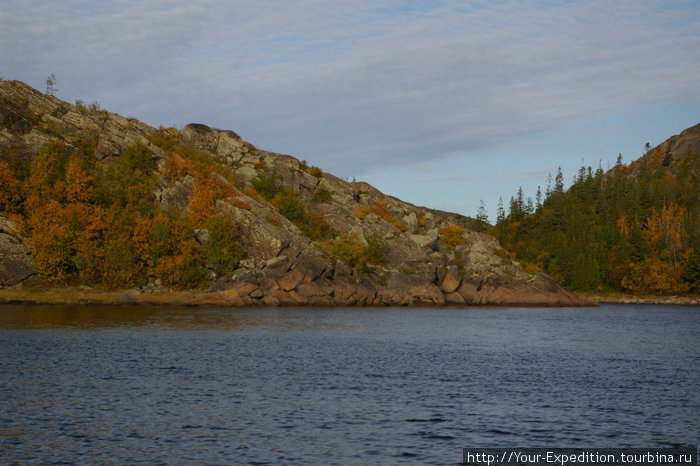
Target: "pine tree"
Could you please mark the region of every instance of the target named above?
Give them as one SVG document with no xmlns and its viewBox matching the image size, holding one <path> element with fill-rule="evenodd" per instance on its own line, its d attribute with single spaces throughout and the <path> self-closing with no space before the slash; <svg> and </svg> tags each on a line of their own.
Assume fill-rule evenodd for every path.
<svg viewBox="0 0 700 466">
<path fill-rule="evenodd" d="M 480 206 L 476 216 L 476 220 L 480 222 L 487 223 L 488 223 L 488 216 L 486 210 L 485 204 L 484 204 L 483 200 L 480 200 Z"/>
<path fill-rule="evenodd" d="M 497 224 L 501 224 L 505 221 L 506 217 L 502 197 L 499 197 L 498 203 L 497 214 Z"/>
<path fill-rule="evenodd" d="M 54 96 L 53 95 L 59 90 L 55 88 L 56 81 L 56 77 L 54 73 L 52 73 L 47 77 L 46 84 L 46 94 Z"/>
</svg>

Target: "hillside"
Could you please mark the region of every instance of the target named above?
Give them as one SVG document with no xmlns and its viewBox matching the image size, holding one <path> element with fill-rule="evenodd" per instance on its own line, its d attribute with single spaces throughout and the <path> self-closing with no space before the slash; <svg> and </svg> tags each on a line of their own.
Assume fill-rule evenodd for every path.
<svg viewBox="0 0 700 466">
<path fill-rule="evenodd" d="M 581 167 L 576 180 L 569 190 L 564 192 L 560 173 L 553 187 L 548 189 L 543 203 L 530 209 L 521 194 L 511 200 L 508 216 L 504 215 L 492 231 L 506 248 L 532 268 L 546 270 L 561 282 L 578 291 L 618 291 L 640 295 L 700 294 L 700 185 L 699 181 L 700 123 L 670 138 L 627 166 L 619 159 L 615 167 L 606 172 Z"/>
<path fill-rule="evenodd" d="M 1 81 L 0 92 L 0 287 L 77 287 L 128 291 L 133 296 L 155 295 L 170 290 L 196 290 L 202 302 L 232 305 L 422 305 L 463 304 L 590 305 L 558 284 L 546 274 L 526 271 L 491 236 L 470 230 L 464 217 L 412 205 L 383 194 L 366 183 L 349 183 L 293 157 L 258 149 L 234 133 L 192 123 L 181 130 L 151 127 L 139 121 L 108 112 L 97 105 L 69 104 L 16 81 Z"/>
</svg>

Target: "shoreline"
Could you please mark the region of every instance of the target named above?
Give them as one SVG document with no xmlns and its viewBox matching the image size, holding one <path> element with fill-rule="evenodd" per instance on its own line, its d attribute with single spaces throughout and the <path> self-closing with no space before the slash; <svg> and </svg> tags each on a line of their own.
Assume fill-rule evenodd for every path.
<svg viewBox="0 0 700 466">
<path fill-rule="evenodd" d="M 419 302 L 403 304 L 381 304 L 336 302 L 332 298 L 321 302 L 299 302 L 291 293 L 289 299 L 261 300 L 253 300 L 246 296 L 242 296 L 234 289 L 217 292 L 210 292 L 186 290 L 168 290 L 145 292 L 137 289 L 117 290 L 106 290 L 90 288 L 59 287 L 61 288 L 0 288 L 0 305 L 40 305 L 115 306 L 134 305 L 157 306 L 214 307 L 379 307 L 518 307 L 526 308 L 539 307 L 579 307 L 573 304 L 529 303 L 502 303 L 496 302 L 483 304 L 465 305 L 450 303 L 439 304 L 428 302 Z M 594 307 L 598 304 L 582 299 L 581 307 Z"/>
<path fill-rule="evenodd" d="M 696 306 L 700 305 L 700 296 L 686 296 L 682 295 L 660 296 L 638 296 L 615 292 L 609 293 L 577 293 L 582 297 L 586 298 L 601 304 L 645 304 L 668 305 L 673 305 Z"/>
<path fill-rule="evenodd" d="M 149 293 L 145 293 L 134 289 L 114 291 L 95 289 L 69 288 L 47 288 L 43 289 L 11 288 L 0 289 L 0 304 L 55 305 L 139 305 L 162 306 L 187 306 L 242 307 L 246 306 L 259 307 L 264 304 L 243 302 L 236 291 L 218 292 L 175 291 L 171 290 Z M 579 296 L 599 304 L 615 303 L 620 304 L 650 304 L 700 306 L 700 296 L 636 296 L 619 293 L 580 293 Z M 489 305 L 496 307 L 508 306 L 521 307 L 559 307 L 545 304 L 538 305 L 530 303 L 522 305 L 494 303 Z M 279 303 L 271 307 L 293 305 L 309 308 L 309 304 L 303 305 L 299 303 Z M 330 306 L 347 306 L 344 304 L 325 303 L 323 307 Z M 436 305 L 427 303 L 422 307 L 431 307 Z M 349 307 L 363 307 L 357 305 Z"/>
</svg>

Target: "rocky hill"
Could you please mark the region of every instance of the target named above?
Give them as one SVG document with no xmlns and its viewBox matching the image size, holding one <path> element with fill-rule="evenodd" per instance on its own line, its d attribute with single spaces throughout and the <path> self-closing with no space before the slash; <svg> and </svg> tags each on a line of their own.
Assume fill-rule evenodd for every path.
<svg viewBox="0 0 700 466">
<path fill-rule="evenodd" d="M 139 121 L 105 111 L 98 105 L 69 104 L 16 81 L 1 81 L 0 90 L 0 287 L 77 286 L 130 290 L 132 294 L 150 294 L 172 289 L 195 288 L 206 302 L 233 305 L 472 305 L 481 304 L 570 306 L 591 304 L 558 285 L 549 275 L 525 269 L 506 252 L 492 236 L 470 230 L 466 218 L 409 204 L 380 192 L 368 184 L 345 181 L 292 157 L 258 149 L 234 133 L 192 123 L 183 129 L 153 128 Z"/>
</svg>

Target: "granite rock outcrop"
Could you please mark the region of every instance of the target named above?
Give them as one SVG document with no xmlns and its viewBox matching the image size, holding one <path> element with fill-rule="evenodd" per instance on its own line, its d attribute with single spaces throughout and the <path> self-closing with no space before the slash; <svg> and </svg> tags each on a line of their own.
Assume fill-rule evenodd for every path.
<svg viewBox="0 0 700 466">
<path fill-rule="evenodd" d="M 243 140 L 238 134 L 193 123 L 171 133 L 178 143 L 192 147 L 232 173 L 233 180 L 210 173 L 235 196 L 216 198 L 215 213 L 233 218 L 240 233 L 240 243 L 245 253 L 233 273 L 217 274 L 211 269 L 208 288 L 197 297 L 202 304 L 283 306 L 518 305 L 576 306 L 593 304 L 562 287 L 544 273 L 528 273 L 504 251 L 493 237 L 470 228 L 470 218 L 413 205 L 385 194 L 366 183 L 345 181 L 291 156 L 264 151 Z M 42 147 L 55 139 L 70 147 L 78 137 L 95 140 L 95 156 L 99 164 L 112 164 L 128 146 L 139 143 L 150 151 L 160 174 L 154 197 L 160 206 L 188 213 L 195 183 L 191 175 L 172 180 L 164 176 L 167 152 L 152 141 L 159 130 L 132 118 L 127 118 L 102 110 L 97 106 L 72 105 L 16 81 L 0 81 L 0 151 L 31 163 Z M 0 217 L 0 286 L 16 286 L 34 273 L 30 245 L 5 217 Z M 279 187 L 292 191 L 308 210 L 328 224 L 324 238 L 314 237 L 286 217 L 274 203 L 256 194 L 252 184 L 264 174 Z M 366 249 L 379 244 L 381 258 L 355 262 L 334 251 L 335 246 L 348 243 Z M 156 276 L 151 284 L 136 292 L 149 293 L 162 289 Z M 208 241 L 208 232 L 201 228 L 193 233 L 200 243 Z"/>
</svg>

